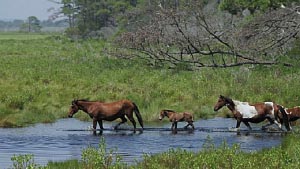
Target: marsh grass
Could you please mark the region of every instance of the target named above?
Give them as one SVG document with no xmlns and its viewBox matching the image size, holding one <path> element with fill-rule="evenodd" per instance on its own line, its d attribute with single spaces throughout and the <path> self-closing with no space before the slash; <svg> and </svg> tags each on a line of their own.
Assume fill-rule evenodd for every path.
<svg viewBox="0 0 300 169">
<path fill-rule="evenodd" d="M 122 158 L 121 156 L 116 153 L 116 149 L 112 149 L 108 150 L 106 147 L 105 139 L 102 137 L 97 147 L 90 146 L 82 150 L 81 156 L 81 160 L 69 160 L 62 162 L 49 162 L 45 168 L 53 169 L 54 168 L 60 168 L 85 169 L 109 169 L 126 168 L 128 164 L 121 162 Z"/>
<path fill-rule="evenodd" d="M 255 168 L 259 168 L 263 169 L 268 168 L 297 168 L 300 163 L 299 153 L 300 153 L 299 135 L 290 135 L 285 138 L 281 146 L 268 149 L 260 150 L 262 151 L 246 152 L 242 151 L 239 145 L 235 144 L 231 146 L 228 146 L 225 141 L 220 147 L 215 147 L 213 143 L 209 142 L 205 143 L 202 150 L 196 153 L 180 149 L 172 149 L 166 152 L 160 154 L 154 155 L 145 155 L 142 161 L 136 165 L 131 168 L 155 169 L 176 168 L 180 169 L 195 168 L 220 168 L 224 169 L 231 168 L 235 169 L 242 168 L 248 169 Z"/>
<path fill-rule="evenodd" d="M 140 60 L 125 60 L 113 58 L 104 54 L 103 50 L 110 48 L 109 44 L 93 40 L 81 41 L 71 41 L 62 36 L 48 36 L 26 40 L 22 38 L 2 38 L 0 34 L 0 120 L 0 127 L 19 127 L 41 122 L 53 122 L 57 119 L 66 117 L 72 99 L 81 99 L 100 100 L 108 102 L 123 99 L 133 100 L 138 106 L 145 121 L 156 121 L 159 111 L 166 108 L 178 111 L 189 111 L 194 113 L 196 118 L 207 118 L 215 116 L 228 116 L 228 110 L 224 109 L 217 113 L 213 112 L 213 107 L 220 94 L 232 97 L 237 100 L 255 102 L 272 100 L 287 107 L 299 105 L 300 70 L 295 67 L 274 66 L 270 67 L 260 66 L 246 66 L 237 68 L 219 69 L 203 69 L 196 71 L 189 71 L 177 69 L 169 69 L 148 67 Z M 83 120 L 90 120 L 85 113 L 78 113 L 74 116 Z"/>
</svg>

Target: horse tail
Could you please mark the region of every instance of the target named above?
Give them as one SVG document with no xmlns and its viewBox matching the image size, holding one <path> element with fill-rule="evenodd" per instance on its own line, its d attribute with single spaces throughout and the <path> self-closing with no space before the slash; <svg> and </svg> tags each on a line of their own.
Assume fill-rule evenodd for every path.
<svg viewBox="0 0 300 169">
<path fill-rule="evenodd" d="M 288 116 L 286 110 L 282 107 L 284 106 L 278 105 L 280 113 L 281 113 L 283 118 L 283 122 L 288 132 L 289 131 L 291 130 L 289 121 Z"/>
<path fill-rule="evenodd" d="M 141 125 L 142 128 L 144 128 L 143 124 L 143 120 L 139 110 L 137 106 L 134 102 L 132 102 L 134 106 L 134 109 L 133 109 L 138 120 L 140 125 Z"/>
</svg>

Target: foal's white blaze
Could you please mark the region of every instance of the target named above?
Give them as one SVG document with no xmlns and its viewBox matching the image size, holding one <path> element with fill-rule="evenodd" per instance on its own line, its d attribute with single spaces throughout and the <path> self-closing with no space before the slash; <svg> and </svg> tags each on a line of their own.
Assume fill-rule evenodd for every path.
<svg viewBox="0 0 300 169">
<path fill-rule="evenodd" d="M 244 119 L 245 118 L 251 118 L 258 114 L 258 113 L 254 106 L 250 106 L 248 102 L 242 102 L 233 100 L 233 101 L 236 106 L 236 110 L 240 112 Z"/>
</svg>

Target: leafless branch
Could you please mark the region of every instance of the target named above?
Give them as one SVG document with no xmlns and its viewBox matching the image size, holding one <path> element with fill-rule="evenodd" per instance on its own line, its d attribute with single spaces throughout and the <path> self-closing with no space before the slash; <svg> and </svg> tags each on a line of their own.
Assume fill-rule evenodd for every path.
<svg viewBox="0 0 300 169">
<path fill-rule="evenodd" d="M 163 63 L 168 63 L 174 66 L 181 64 L 185 64 L 192 69 L 204 67 L 231 67 L 251 64 L 254 65 L 269 65 L 280 64 L 274 56 L 280 51 L 287 51 L 283 49 L 297 37 L 299 36 L 300 26 L 300 20 L 299 7 L 295 7 L 290 9 L 282 9 L 271 11 L 254 19 L 254 20 L 243 26 L 237 27 L 224 22 L 232 19 L 225 15 L 211 15 L 201 11 L 206 9 L 194 7 L 192 11 L 183 11 L 161 10 L 156 12 L 149 25 L 143 25 L 134 32 L 128 32 L 121 35 L 117 41 L 121 49 L 127 49 L 135 52 L 134 56 L 152 61 Z"/>
</svg>

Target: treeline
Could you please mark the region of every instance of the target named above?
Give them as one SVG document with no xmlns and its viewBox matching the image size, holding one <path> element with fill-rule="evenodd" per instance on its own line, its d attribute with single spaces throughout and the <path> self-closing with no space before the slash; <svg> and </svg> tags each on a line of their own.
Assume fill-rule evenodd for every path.
<svg viewBox="0 0 300 169">
<path fill-rule="evenodd" d="M 66 18 L 67 23 L 68 21 L 69 27 L 67 30 L 67 34 L 71 35 L 75 35 L 86 36 L 92 33 L 99 31 L 105 27 L 118 27 L 118 23 L 122 20 L 123 16 L 129 10 L 138 6 L 138 0 L 112 0 L 108 1 L 98 0 L 62 0 L 57 2 L 61 4 L 62 6 L 61 10 L 55 14 L 58 16 L 61 15 Z"/>
<path fill-rule="evenodd" d="M 110 1 L 102 0 L 51 0 L 62 5 L 61 10 L 53 15 L 60 15 L 66 18 L 69 25 L 68 34 L 75 34 L 86 35 L 92 32 L 101 30 L 104 27 L 118 27 L 125 28 L 130 23 L 137 23 L 141 20 L 146 21 L 151 16 L 148 12 L 158 11 L 162 9 L 172 9 L 180 11 L 185 10 L 185 11 L 194 4 L 197 5 L 200 3 L 206 5 L 213 2 L 219 4 L 217 8 L 235 15 L 242 13 L 244 10 L 248 10 L 252 14 L 258 11 L 265 11 L 271 8 L 273 9 L 278 8 L 284 5 L 288 5 L 299 2 L 300 0 L 262 0 L 258 1 L 240 0 L 215 0 L 211 1 L 207 0 L 201 0 L 197 1 L 191 0 L 108 0 Z"/>
<path fill-rule="evenodd" d="M 61 16 L 65 17 L 70 27 L 67 30 L 67 34 L 72 35 L 79 35 L 85 37 L 91 35 L 89 34 L 95 35 L 95 32 L 99 32 L 103 34 L 107 34 L 105 32 L 101 32 L 102 29 L 107 27 L 112 28 L 127 29 L 132 28 L 132 24 L 142 22 L 149 21 L 149 18 L 153 13 L 161 8 L 172 9 L 177 9 L 181 6 L 184 6 L 193 2 L 192 0 L 112 0 L 108 1 L 98 0 L 58 0 L 55 2 L 62 5 L 61 10 L 53 15 Z M 209 2 L 207 0 L 203 0 L 203 3 Z"/>
<path fill-rule="evenodd" d="M 30 32 L 41 31 L 41 29 L 48 27 L 62 27 L 60 28 L 66 27 L 68 26 L 66 22 L 63 20 L 59 20 L 55 21 L 51 20 L 45 20 L 41 21 L 37 18 L 33 16 L 30 16 L 27 20 L 21 20 L 17 19 L 10 21 L 6 21 L 0 20 L 0 31 L 21 31 Z M 29 24 L 32 25 L 34 26 L 30 28 L 29 28 Z M 30 22 L 29 19 L 30 18 Z"/>
</svg>

